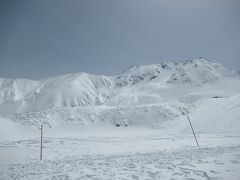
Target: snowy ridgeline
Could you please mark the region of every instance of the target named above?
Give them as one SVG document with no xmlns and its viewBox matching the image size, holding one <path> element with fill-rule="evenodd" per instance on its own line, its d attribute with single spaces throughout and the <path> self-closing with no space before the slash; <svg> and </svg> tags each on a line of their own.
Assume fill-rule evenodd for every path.
<svg viewBox="0 0 240 180">
<path fill-rule="evenodd" d="M 240 77 L 238 72 L 218 64 L 209 62 L 200 58 L 198 59 L 176 63 L 171 62 L 151 65 L 132 66 L 115 76 L 103 76 L 84 73 L 69 74 L 41 80 L 37 81 L 22 79 L 0 79 L 0 119 L 1 123 L 8 121 L 20 123 L 20 124 L 37 126 L 41 123 L 44 123 L 51 127 L 59 124 L 81 126 L 95 124 L 108 124 L 116 126 L 136 126 L 158 128 L 162 129 L 180 126 L 184 130 L 183 120 L 186 114 L 190 114 L 194 123 L 199 125 L 199 131 L 203 131 L 208 129 L 208 123 L 214 126 L 220 130 L 234 131 L 240 127 L 240 123 L 238 117 L 240 117 Z"/>
</svg>

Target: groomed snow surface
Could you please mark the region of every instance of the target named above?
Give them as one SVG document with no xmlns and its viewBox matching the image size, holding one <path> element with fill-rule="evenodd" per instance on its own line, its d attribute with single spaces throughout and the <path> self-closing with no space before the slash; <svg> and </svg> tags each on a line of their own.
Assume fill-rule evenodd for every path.
<svg viewBox="0 0 240 180">
<path fill-rule="evenodd" d="M 133 66 L 114 76 L 104 76 L 92 75 L 85 73 L 69 74 L 36 81 L 21 79 L 12 80 L 0 78 L 0 180 L 17 179 L 144 179 L 213 179 L 240 180 L 240 73 L 216 63 L 209 62 L 200 58 L 193 60 L 176 63 L 172 62 L 149 65 Z M 40 132 L 39 127 L 43 123 L 43 160 L 39 161 L 40 141 Z M 197 146 L 186 116 L 190 116 L 200 147 Z"/>
</svg>

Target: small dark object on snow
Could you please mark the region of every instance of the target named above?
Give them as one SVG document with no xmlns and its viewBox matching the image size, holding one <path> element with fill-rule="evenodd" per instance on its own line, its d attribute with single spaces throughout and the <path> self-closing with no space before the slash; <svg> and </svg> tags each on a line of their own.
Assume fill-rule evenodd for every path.
<svg viewBox="0 0 240 180">
<path fill-rule="evenodd" d="M 155 75 L 151 77 L 150 80 L 154 79 L 158 76 Z"/>
<path fill-rule="evenodd" d="M 211 98 L 224 98 L 221 96 L 214 96 Z"/>
</svg>

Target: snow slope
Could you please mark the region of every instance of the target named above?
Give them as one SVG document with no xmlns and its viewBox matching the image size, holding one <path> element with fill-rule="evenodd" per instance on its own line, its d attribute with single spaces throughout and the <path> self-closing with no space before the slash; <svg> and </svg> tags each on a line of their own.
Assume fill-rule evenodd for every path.
<svg viewBox="0 0 240 180">
<path fill-rule="evenodd" d="M 149 65 L 133 66 L 114 76 L 103 76 L 84 73 L 69 74 L 36 81 L 21 79 L 14 80 L 0 78 L 0 121 L 16 122 L 25 125 L 36 126 L 43 122 L 50 127 L 61 125 L 70 125 L 81 126 L 102 124 L 120 126 L 126 126 L 148 127 L 177 132 L 184 131 L 186 114 L 189 114 L 193 121 L 198 127 L 197 131 L 201 132 L 205 131 L 209 132 L 214 131 L 237 131 L 240 127 L 239 115 L 240 109 L 240 76 L 239 72 L 226 67 L 220 64 L 212 63 L 201 58 L 197 59 L 179 62 L 177 63 L 171 62 Z M 222 120 L 226 116 L 229 120 Z"/>
<path fill-rule="evenodd" d="M 84 73 L 79 73 L 75 74 L 69 74 L 51 78 L 38 81 L 25 80 L 21 79 L 17 80 L 1 79 L 0 87 L 1 91 L 1 97 L 0 114 L 13 114 L 19 112 L 25 112 L 38 111 L 54 107 L 70 107 L 91 105 L 100 104 L 108 95 L 107 89 L 111 86 L 112 82 L 112 78 L 104 76 L 97 76 Z"/>
</svg>

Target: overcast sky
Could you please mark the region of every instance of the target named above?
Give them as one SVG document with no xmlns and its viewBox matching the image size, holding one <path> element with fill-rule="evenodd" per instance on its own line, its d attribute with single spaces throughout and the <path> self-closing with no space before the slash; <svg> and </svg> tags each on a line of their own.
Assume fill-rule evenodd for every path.
<svg viewBox="0 0 240 180">
<path fill-rule="evenodd" d="M 234 68 L 240 71 L 240 0 L 168 0 L 164 1 L 156 0 L 20 0 L 0 0 L 0 77 L 38 79 L 66 73 L 79 72 L 85 72 L 97 74 L 115 74 L 133 64 L 145 64 L 158 63 L 162 61 L 192 59 L 200 56 L 211 61 L 221 63 Z"/>
</svg>

